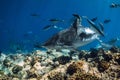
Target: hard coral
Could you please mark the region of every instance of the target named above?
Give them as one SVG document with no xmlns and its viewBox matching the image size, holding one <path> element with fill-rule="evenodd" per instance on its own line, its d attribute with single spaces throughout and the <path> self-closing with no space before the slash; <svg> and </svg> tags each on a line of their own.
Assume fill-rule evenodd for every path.
<svg viewBox="0 0 120 80">
<path fill-rule="evenodd" d="M 103 72 L 109 68 L 110 64 L 106 61 L 100 61 L 98 64 L 98 70 L 101 72 Z"/>
<path fill-rule="evenodd" d="M 66 80 L 66 78 L 64 74 L 60 72 L 55 72 L 53 73 L 52 73 L 46 77 L 48 77 L 48 80 Z"/>
<path fill-rule="evenodd" d="M 103 80 L 99 78 L 88 73 L 85 74 L 81 72 L 78 72 L 68 78 L 67 80 Z"/>
<path fill-rule="evenodd" d="M 25 78 L 29 79 L 36 78 L 36 80 L 40 80 L 41 79 L 41 75 L 40 75 L 36 72 L 35 68 L 31 68 L 28 72 L 27 70 L 27 77 Z"/>
<path fill-rule="evenodd" d="M 0 80 L 12 80 L 6 75 L 5 75 L 3 71 L 0 71 Z"/>
<path fill-rule="evenodd" d="M 112 54 L 105 54 L 107 53 L 103 54 L 104 60 L 108 62 L 113 59 Z"/>
<path fill-rule="evenodd" d="M 17 73 L 23 69 L 23 67 L 17 65 L 12 68 L 12 72 L 15 74 L 19 74 Z"/>
<path fill-rule="evenodd" d="M 88 68 L 87 64 L 83 61 L 77 61 L 79 62 L 74 62 L 68 66 L 66 73 L 70 74 L 71 75 L 72 75 L 77 72 L 80 71 L 88 72 Z"/>
<path fill-rule="evenodd" d="M 59 57 L 54 59 L 53 61 L 58 61 L 60 65 L 61 64 L 63 65 L 69 62 L 72 58 L 68 56 L 61 56 Z"/>
<path fill-rule="evenodd" d="M 79 59 L 83 58 L 86 53 L 85 51 L 80 51 L 78 55 Z"/>
<path fill-rule="evenodd" d="M 114 53 L 120 52 L 120 49 L 118 47 L 114 46 L 109 50 Z"/>
<path fill-rule="evenodd" d="M 7 67 L 9 67 L 11 64 L 10 60 L 6 59 L 3 61 L 3 65 Z"/>
<path fill-rule="evenodd" d="M 69 65 L 67 69 L 67 73 L 71 75 L 72 75 L 77 72 L 78 68 L 78 67 L 75 63 L 74 61 L 74 63 Z"/>
<path fill-rule="evenodd" d="M 115 60 L 120 66 L 120 54 L 118 55 L 115 56 Z"/>
<path fill-rule="evenodd" d="M 34 66 L 35 63 L 40 61 L 40 58 L 35 56 L 34 55 L 33 59 L 32 59 L 30 64 L 32 65 L 30 66 Z"/>
<path fill-rule="evenodd" d="M 88 56 L 94 58 L 97 57 L 99 50 L 93 48 L 89 49 L 91 50 L 90 56 Z"/>
</svg>

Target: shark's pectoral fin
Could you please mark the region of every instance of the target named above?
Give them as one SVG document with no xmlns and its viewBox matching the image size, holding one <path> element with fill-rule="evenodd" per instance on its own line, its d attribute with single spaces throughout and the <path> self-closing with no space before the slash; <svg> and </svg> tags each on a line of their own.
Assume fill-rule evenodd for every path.
<svg viewBox="0 0 120 80">
<path fill-rule="evenodd" d="M 45 42 L 42 46 L 47 46 L 52 45 L 56 45 L 57 40 L 59 39 L 59 35 L 57 34 L 55 35 L 49 39 L 47 39 L 49 40 Z"/>
</svg>

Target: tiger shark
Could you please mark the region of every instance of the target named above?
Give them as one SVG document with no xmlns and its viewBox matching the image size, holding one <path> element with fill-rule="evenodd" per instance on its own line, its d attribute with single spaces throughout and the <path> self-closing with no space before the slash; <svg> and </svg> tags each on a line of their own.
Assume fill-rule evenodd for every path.
<svg viewBox="0 0 120 80">
<path fill-rule="evenodd" d="M 74 20 L 70 27 L 66 29 L 62 30 L 54 35 L 50 38 L 44 43 L 43 44 L 42 46 L 49 49 L 67 49 L 72 48 L 77 49 L 77 48 L 85 45 L 94 41 L 95 40 L 99 40 L 100 35 L 101 36 L 105 36 L 104 35 L 103 31 L 98 28 L 95 23 L 90 20 L 91 19 L 86 18 L 88 23 L 90 24 L 90 27 L 86 27 L 81 24 L 82 23 L 82 19 L 81 17 L 77 15 L 73 15 L 75 19 Z"/>
</svg>

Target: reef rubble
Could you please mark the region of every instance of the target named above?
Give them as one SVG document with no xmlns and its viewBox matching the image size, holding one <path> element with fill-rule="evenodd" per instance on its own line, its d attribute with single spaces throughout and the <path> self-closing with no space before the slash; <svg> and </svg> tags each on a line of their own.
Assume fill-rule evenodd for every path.
<svg viewBox="0 0 120 80">
<path fill-rule="evenodd" d="M 7 54 L 1 53 L 0 56 L 0 80 L 120 80 L 120 48 L 116 47 L 113 47 L 108 50 L 102 49 L 103 48 L 95 49 L 94 48 L 89 51 L 85 50 L 76 51 L 64 50 L 63 51 L 49 50 L 48 51 L 36 50 L 28 54 L 19 53 L 13 54 Z"/>
</svg>

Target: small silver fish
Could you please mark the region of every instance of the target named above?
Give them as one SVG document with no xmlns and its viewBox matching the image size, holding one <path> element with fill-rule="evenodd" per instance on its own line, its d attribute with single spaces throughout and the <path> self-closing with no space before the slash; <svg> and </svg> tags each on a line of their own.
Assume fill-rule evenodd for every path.
<svg viewBox="0 0 120 80">
<path fill-rule="evenodd" d="M 97 20 L 97 17 L 95 17 L 90 20 L 94 22 Z"/>
<path fill-rule="evenodd" d="M 54 19 L 49 19 L 49 21 L 53 23 L 64 22 L 64 20 L 59 20 L 61 19 L 52 18 Z"/>
<path fill-rule="evenodd" d="M 31 16 L 35 17 L 39 17 L 41 15 L 34 13 L 32 13 Z"/>
<path fill-rule="evenodd" d="M 45 30 L 44 31 L 48 30 L 52 28 L 60 30 L 64 29 L 61 27 L 59 27 L 55 25 L 48 25 L 46 26 L 41 30 Z"/>
<path fill-rule="evenodd" d="M 105 18 L 104 23 L 108 23 L 112 20 L 109 19 L 106 19 Z"/>
<path fill-rule="evenodd" d="M 49 30 L 51 28 L 55 26 L 53 25 L 48 25 L 44 27 L 43 26 L 42 30 Z"/>
<path fill-rule="evenodd" d="M 116 8 L 120 7 L 120 4 L 112 3 L 111 2 L 110 8 Z"/>
</svg>

